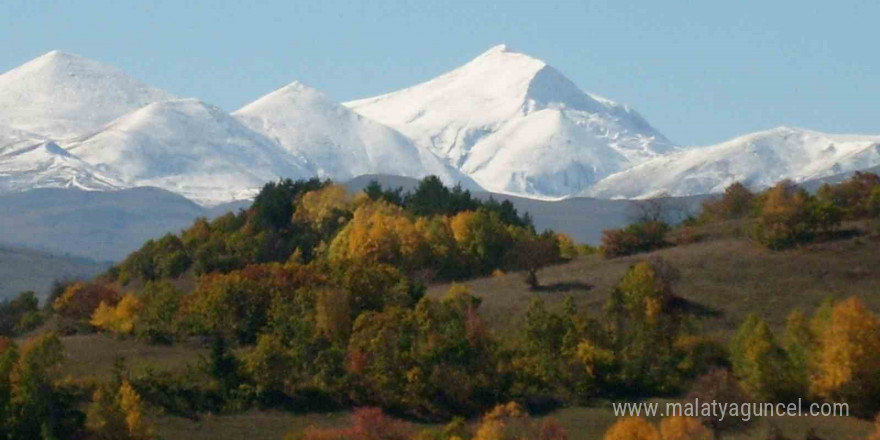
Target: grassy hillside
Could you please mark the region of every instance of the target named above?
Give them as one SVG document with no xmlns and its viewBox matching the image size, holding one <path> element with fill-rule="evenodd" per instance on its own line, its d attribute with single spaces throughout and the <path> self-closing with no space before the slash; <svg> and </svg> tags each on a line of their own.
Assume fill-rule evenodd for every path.
<svg viewBox="0 0 880 440">
<path fill-rule="evenodd" d="M 842 299 L 854 295 L 858 296 L 875 312 L 880 311 L 880 242 L 865 236 L 814 244 L 786 251 L 771 251 L 756 245 L 738 232 L 740 228 L 734 224 L 700 226 L 690 232 L 699 235 L 719 235 L 700 243 L 668 248 L 645 254 L 613 259 L 590 256 L 582 257 L 566 264 L 545 268 L 539 272 L 539 279 L 543 287 L 537 291 L 529 290 L 518 273 L 464 282 L 472 292 L 483 299 L 481 310 L 490 326 L 498 332 L 505 332 L 518 327 L 532 297 L 539 294 L 548 304 L 560 305 L 566 296 L 572 296 L 580 306 L 598 314 L 614 286 L 634 262 L 650 258 L 663 258 L 681 275 L 673 287 L 674 293 L 701 307 L 705 329 L 727 335 L 736 330 L 747 314 L 756 313 L 765 318 L 774 330 L 782 330 L 787 315 L 794 307 L 810 313 L 824 298 Z M 449 288 L 446 284 L 431 286 L 428 295 L 439 296 Z M 874 226 L 870 222 L 850 226 L 870 231 Z"/>
<path fill-rule="evenodd" d="M 54 280 L 79 279 L 89 279 L 106 269 L 107 265 L 95 262 L 89 259 L 56 255 L 24 248 L 0 246 L 0 301 L 11 298 L 22 291 L 34 291 L 40 298 L 48 294 Z"/>
</svg>

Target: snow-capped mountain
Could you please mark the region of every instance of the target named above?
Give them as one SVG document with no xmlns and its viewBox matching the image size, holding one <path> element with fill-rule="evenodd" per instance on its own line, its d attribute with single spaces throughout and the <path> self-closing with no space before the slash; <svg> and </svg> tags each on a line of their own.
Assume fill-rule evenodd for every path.
<svg viewBox="0 0 880 440">
<path fill-rule="evenodd" d="M 542 61 L 500 45 L 491 49 L 465 65 L 427 82 L 381 96 L 349 102 L 344 105 L 367 117 L 395 128 L 421 146 L 430 149 L 489 190 L 515 194 L 556 197 L 577 194 L 603 177 L 649 159 L 674 150 L 674 146 L 630 107 L 584 92 L 552 67 Z"/>
<path fill-rule="evenodd" d="M 448 184 L 461 183 L 468 188 L 540 198 L 580 195 L 605 198 L 639 198 L 661 194 L 688 195 L 716 192 L 739 180 L 757 189 L 784 179 L 804 181 L 880 166 L 880 136 L 832 135 L 786 127 L 743 136 L 714 146 L 684 149 L 673 145 L 631 108 L 584 92 L 545 62 L 499 45 L 461 67 L 421 84 L 389 94 L 338 105 L 316 90 L 295 82 L 256 100 L 232 114 L 194 99 L 178 99 L 169 93 L 147 85 L 108 65 L 54 50 L 0 76 L 0 194 L 38 188 L 78 188 L 96 192 L 143 186 L 157 186 L 207 206 L 249 198 L 266 182 L 283 177 L 296 179 L 316 176 L 341 181 L 364 175 L 439 176 Z"/>
<path fill-rule="evenodd" d="M 211 205 L 251 197 L 264 183 L 283 177 L 297 179 L 313 176 L 304 161 L 290 154 L 274 142 L 251 130 L 220 109 L 192 99 L 153 103 L 120 117 L 94 133 L 61 144 L 67 151 L 129 187 L 154 186 L 180 194 L 203 205 Z"/>
<path fill-rule="evenodd" d="M 297 81 L 258 99 L 233 113 L 234 117 L 253 130 L 262 133 L 282 146 L 293 155 L 304 158 L 319 177 L 343 181 L 365 174 L 386 174 L 413 177 L 422 177 L 429 174 L 436 174 L 448 183 L 462 182 L 466 187 L 470 180 L 428 151 L 417 147 L 399 132 L 363 117 L 346 108 L 327 99 L 324 94 Z"/>
<path fill-rule="evenodd" d="M 123 183 L 105 175 L 94 167 L 66 151 L 51 141 L 32 143 L 21 143 L 0 147 L 0 193 L 18 192 L 36 188 L 73 188 L 102 191 L 122 189 Z"/>
<path fill-rule="evenodd" d="M 749 134 L 712 146 L 689 149 L 653 159 L 629 169 L 605 178 L 584 192 L 585 196 L 608 198 L 642 198 L 665 194 L 679 196 L 720 192 L 733 182 L 741 182 L 754 189 L 768 187 L 783 179 L 789 179 L 798 182 L 880 165 L 880 136 L 834 135 L 790 127 L 780 127 L 775 129 Z"/>
<path fill-rule="evenodd" d="M 175 98 L 170 93 L 146 85 L 113 67 L 78 56 L 57 51 L 52 51 L 0 76 L 0 124 L 23 131 L 54 139 L 60 139 L 89 132 L 124 114 L 150 103 Z"/>
</svg>

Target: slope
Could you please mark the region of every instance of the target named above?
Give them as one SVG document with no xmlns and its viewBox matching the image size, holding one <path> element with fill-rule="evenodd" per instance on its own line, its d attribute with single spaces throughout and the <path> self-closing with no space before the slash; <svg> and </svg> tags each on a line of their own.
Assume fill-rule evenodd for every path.
<svg viewBox="0 0 880 440">
<path fill-rule="evenodd" d="M 463 66 L 434 79 L 400 91 L 343 104 L 363 115 L 395 128 L 471 176 L 487 190 L 517 194 L 557 197 L 575 194 L 604 176 L 674 149 L 673 145 L 631 108 L 583 92 L 562 74 L 542 61 L 510 50 L 502 45 L 493 48 Z"/>
<path fill-rule="evenodd" d="M 107 265 L 98 263 L 88 259 L 82 258 L 56 255 L 24 248 L 4 246 L 0 244 L 0 302 L 13 297 L 23 291 L 34 291 L 41 299 L 47 296 L 54 281 L 78 279 L 90 279 L 107 269 Z"/>
<path fill-rule="evenodd" d="M 791 127 L 780 127 L 775 129 L 746 135 L 717 145 L 686 150 L 654 159 L 620 173 L 607 177 L 582 194 L 586 196 L 609 198 L 621 197 L 628 198 L 649 197 L 664 193 L 675 196 L 720 192 L 733 182 L 741 182 L 755 189 L 766 187 L 784 179 L 800 182 L 880 165 L 880 136 L 833 135 Z"/>
<path fill-rule="evenodd" d="M 306 164 L 263 136 L 250 130 L 221 110 L 196 100 L 174 100 L 149 105 L 117 119 L 93 134 L 71 140 L 63 145 L 68 151 L 130 187 L 153 186 L 180 194 L 203 205 L 211 205 L 251 197 L 264 183 L 283 177 L 296 179 L 313 175 Z"/>
<path fill-rule="evenodd" d="M 146 85 L 113 67 L 78 56 L 57 51 L 52 51 L 26 63 L 0 76 L 0 124 L 56 139 L 84 133 L 95 129 L 126 113 L 150 103 L 175 98 L 170 93 Z"/>
<path fill-rule="evenodd" d="M 294 82 L 258 99 L 233 113 L 234 117 L 253 130 L 262 133 L 277 142 L 293 155 L 304 158 L 319 177 L 343 181 L 363 174 L 389 174 L 412 177 L 421 177 L 431 174 L 437 175 L 450 185 L 460 181 L 468 183 L 468 179 L 444 163 L 430 152 L 416 147 L 405 137 L 396 131 L 361 116 L 344 107 L 330 101 L 320 92 L 298 82 Z"/>
</svg>

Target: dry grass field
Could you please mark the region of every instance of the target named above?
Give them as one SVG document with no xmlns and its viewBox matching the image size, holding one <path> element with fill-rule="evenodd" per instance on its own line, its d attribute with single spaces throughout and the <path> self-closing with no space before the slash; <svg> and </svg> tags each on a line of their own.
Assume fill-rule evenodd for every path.
<svg viewBox="0 0 880 440">
<path fill-rule="evenodd" d="M 506 332 L 518 327 L 531 299 L 537 295 L 551 306 L 560 306 L 566 296 L 572 296 L 581 308 L 599 314 L 609 294 L 628 268 L 637 261 L 650 258 L 662 258 L 679 272 L 679 278 L 672 287 L 676 294 L 701 307 L 705 330 L 726 337 L 732 333 L 749 313 L 758 313 L 776 330 L 781 330 L 790 311 L 797 307 L 809 313 L 826 298 L 838 299 L 857 295 L 875 312 L 880 312 L 880 241 L 863 236 L 808 245 L 802 248 L 783 251 L 769 251 L 735 233 L 718 234 L 715 230 L 700 230 L 699 234 L 720 236 L 691 244 L 672 247 L 645 254 L 607 260 L 597 256 L 584 256 L 567 263 L 543 269 L 537 274 L 542 287 L 534 291 L 527 287 L 521 274 L 514 273 L 464 282 L 474 294 L 482 298 L 481 312 L 495 332 Z M 441 297 L 449 285 L 434 285 L 429 290 L 429 296 Z"/>
</svg>

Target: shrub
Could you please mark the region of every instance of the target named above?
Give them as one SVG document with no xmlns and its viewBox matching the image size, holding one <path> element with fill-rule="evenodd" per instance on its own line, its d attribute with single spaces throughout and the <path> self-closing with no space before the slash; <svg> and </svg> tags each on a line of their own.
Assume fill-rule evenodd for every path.
<svg viewBox="0 0 880 440">
<path fill-rule="evenodd" d="M 669 229 L 669 225 L 663 222 L 655 222 L 657 221 L 632 224 L 623 229 L 616 229 L 603 231 L 601 252 L 605 258 L 611 258 L 652 251 L 666 246 L 665 236 Z"/>
<path fill-rule="evenodd" d="M 77 282 L 67 287 L 61 297 L 57 298 L 53 304 L 53 307 L 56 313 L 63 318 L 71 320 L 78 324 L 87 326 L 95 310 L 103 303 L 109 306 L 115 306 L 121 298 L 120 294 L 114 289 L 99 283 L 87 283 Z"/>
<path fill-rule="evenodd" d="M 43 320 L 43 315 L 39 312 L 38 301 L 33 291 L 20 292 L 13 300 L 0 302 L 0 335 L 10 336 L 25 333 L 39 326 Z"/>
<path fill-rule="evenodd" d="M 701 376 L 695 380 L 685 398 L 685 402 L 693 402 L 697 399 L 702 402 L 718 402 L 722 404 L 740 404 L 748 401 L 744 391 L 735 376 L 728 369 L 716 368 Z M 726 417 L 722 420 L 710 415 L 701 418 L 702 422 L 716 432 L 726 431 L 741 427 L 745 422 L 736 417 Z"/>
<path fill-rule="evenodd" d="M 379 408 L 357 408 L 352 415 L 352 426 L 345 428 L 337 428 L 323 429 L 312 427 L 306 429 L 304 435 L 293 433 L 288 434 L 284 439 L 294 440 L 410 440 L 413 432 L 412 428 L 405 423 L 386 417 Z"/>
<path fill-rule="evenodd" d="M 646 420 L 640 417 L 628 417 L 620 419 L 609 428 L 604 435 L 602 440 L 661 440 L 660 434 L 657 429 Z"/>
<path fill-rule="evenodd" d="M 103 301 L 94 312 L 90 321 L 91 326 L 118 334 L 126 335 L 133 333 L 135 327 L 135 323 L 139 315 L 142 306 L 139 300 L 134 295 L 129 293 L 123 296 L 121 300 L 114 306 L 109 305 Z"/>
<path fill-rule="evenodd" d="M 700 220 L 709 222 L 739 219 L 747 217 L 754 211 L 755 196 L 749 189 L 739 182 L 736 182 L 727 187 L 724 192 L 720 197 L 708 199 L 702 202 L 702 210 L 700 216 Z"/>
<path fill-rule="evenodd" d="M 677 416 L 673 416 L 662 419 L 659 426 L 660 434 L 663 440 L 714 440 L 714 434 L 697 419 L 691 417 Z"/>
<path fill-rule="evenodd" d="M 757 240 L 771 249 L 782 249 L 812 240 L 817 230 L 829 234 L 840 222 L 841 216 L 839 208 L 832 204 L 819 201 L 812 197 L 804 190 L 797 187 L 790 182 L 784 181 L 771 188 L 764 194 L 757 225 L 754 234 Z"/>
</svg>

